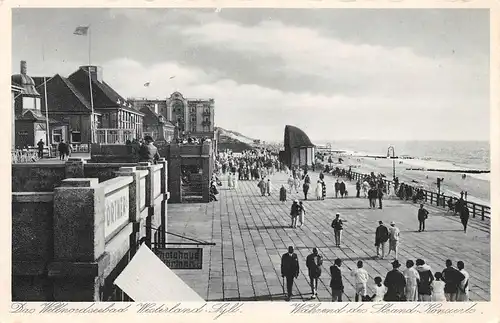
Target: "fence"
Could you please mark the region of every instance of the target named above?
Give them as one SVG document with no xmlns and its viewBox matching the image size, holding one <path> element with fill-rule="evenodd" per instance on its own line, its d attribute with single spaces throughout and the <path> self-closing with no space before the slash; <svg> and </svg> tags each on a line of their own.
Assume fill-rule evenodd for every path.
<svg viewBox="0 0 500 323">
<path fill-rule="evenodd" d="M 100 144 L 125 144 L 127 140 L 132 141 L 136 136 L 136 131 L 133 129 L 122 129 L 104 128 L 96 129 L 96 142 Z"/>
<path fill-rule="evenodd" d="M 430 204 L 443 207 L 446 207 L 446 201 L 451 198 L 454 204 L 460 199 L 452 196 L 448 196 L 444 194 L 438 194 L 438 193 L 423 189 L 419 189 L 424 192 L 424 200 Z M 491 217 L 491 208 L 488 206 L 468 201 L 465 201 L 465 203 L 469 209 L 470 213 L 473 218 L 480 216 L 483 221 L 487 218 L 490 219 Z M 350 173 L 353 180 L 361 180 L 370 175 L 366 174 L 363 174 L 351 171 Z M 391 181 L 386 179 L 382 179 L 387 186 L 387 183 L 394 183 Z M 405 184 L 415 190 L 417 188 L 411 185 Z M 350 172 L 343 169 L 345 172 L 345 176 Z M 400 185 L 404 183 L 400 183 Z"/>
</svg>

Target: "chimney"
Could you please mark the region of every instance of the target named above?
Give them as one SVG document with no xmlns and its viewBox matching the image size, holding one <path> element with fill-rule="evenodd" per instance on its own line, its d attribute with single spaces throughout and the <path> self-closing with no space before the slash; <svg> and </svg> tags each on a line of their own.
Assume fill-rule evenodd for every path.
<svg viewBox="0 0 500 323">
<path fill-rule="evenodd" d="M 23 61 L 20 62 L 20 73 L 23 75 L 27 75 L 27 62 L 23 60 Z"/>
<path fill-rule="evenodd" d="M 101 83 L 103 82 L 103 72 L 102 67 L 98 66 L 81 66 L 80 68 L 90 72 L 92 80 L 97 81 Z"/>
</svg>

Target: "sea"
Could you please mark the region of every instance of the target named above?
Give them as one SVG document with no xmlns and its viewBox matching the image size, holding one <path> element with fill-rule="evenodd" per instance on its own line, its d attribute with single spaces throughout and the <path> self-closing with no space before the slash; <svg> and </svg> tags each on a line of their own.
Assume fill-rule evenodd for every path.
<svg viewBox="0 0 500 323">
<path fill-rule="evenodd" d="M 365 140 L 361 141 L 332 141 L 317 142 L 321 145 L 331 144 L 331 149 L 345 151 L 347 153 L 373 155 L 380 155 L 387 156 L 388 146 L 393 146 L 395 151 L 395 156 L 408 156 L 416 159 L 433 161 L 443 165 L 447 164 L 456 168 L 479 170 L 490 170 L 490 141 L 391 141 L 369 141 Z"/>
</svg>

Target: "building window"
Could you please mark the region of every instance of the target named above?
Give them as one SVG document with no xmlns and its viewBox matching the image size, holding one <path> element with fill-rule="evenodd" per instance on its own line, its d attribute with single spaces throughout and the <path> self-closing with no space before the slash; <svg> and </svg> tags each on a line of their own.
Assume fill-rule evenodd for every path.
<svg viewBox="0 0 500 323">
<path fill-rule="evenodd" d="M 77 131 L 72 131 L 71 136 L 71 142 L 74 143 L 81 143 L 81 132 Z"/>
<path fill-rule="evenodd" d="M 62 129 L 54 129 L 52 133 L 52 142 L 55 143 L 60 143 L 63 138 L 62 137 Z"/>
</svg>

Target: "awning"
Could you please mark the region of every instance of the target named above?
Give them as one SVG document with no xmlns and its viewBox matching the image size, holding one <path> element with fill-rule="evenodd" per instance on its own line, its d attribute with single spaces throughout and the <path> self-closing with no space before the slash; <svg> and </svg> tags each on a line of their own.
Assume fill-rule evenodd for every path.
<svg viewBox="0 0 500 323">
<path fill-rule="evenodd" d="M 114 283 L 130 297 L 137 302 L 205 302 L 205 300 L 201 297 L 182 280 L 171 270 L 143 243 L 140 248 L 126 267 L 116 279 Z"/>
</svg>

